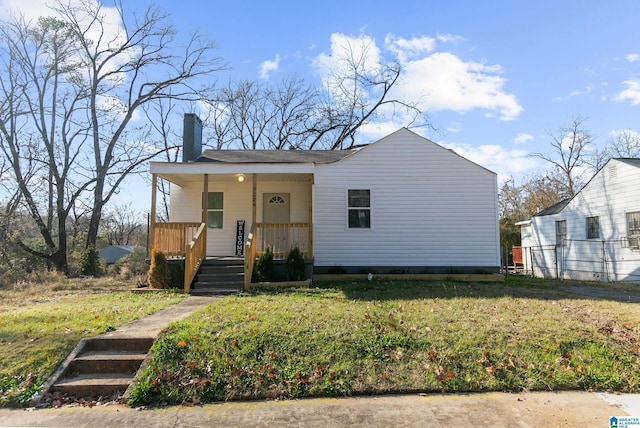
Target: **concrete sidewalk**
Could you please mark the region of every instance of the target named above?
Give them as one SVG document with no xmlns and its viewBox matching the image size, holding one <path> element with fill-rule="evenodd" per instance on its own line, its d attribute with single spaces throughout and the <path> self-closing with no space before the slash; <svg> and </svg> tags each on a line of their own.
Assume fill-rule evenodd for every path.
<svg viewBox="0 0 640 428">
<path fill-rule="evenodd" d="M 348 398 L 247 402 L 234 402 L 192 407 L 177 406 L 148 410 L 132 409 L 120 405 L 98 406 L 91 408 L 75 407 L 39 410 L 0 410 L 0 427 L 121 427 L 125 426 L 164 427 L 350 427 L 500 427 L 609 427 L 609 416 L 640 416 L 640 395 L 619 395 L 569 391 L 565 392 L 522 393 L 450 394 L 408 395 Z"/>
</svg>

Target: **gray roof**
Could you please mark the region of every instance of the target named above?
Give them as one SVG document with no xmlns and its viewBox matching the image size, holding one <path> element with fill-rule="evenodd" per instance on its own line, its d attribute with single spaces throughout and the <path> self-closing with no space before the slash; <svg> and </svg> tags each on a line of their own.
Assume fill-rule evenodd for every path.
<svg viewBox="0 0 640 428">
<path fill-rule="evenodd" d="M 206 150 L 202 154 L 195 162 L 214 162 L 235 164 L 242 163 L 332 163 L 338 161 L 355 152 L 354 150 Z"/>
<path fill-rule="evenodd" d="M 613 158 L 616 160 L 629 164 L 633 166 L 640 167 L 640 159 L 638 158 Z"/>
<path fill-rule="evenodd" d="M 569 203 L 571 199 L 567 197 L 567 199 L 562 200 L 553 205 L 542 210 L 536 214 L 534 215 L 537 216 L 537 217 L 556 214 L 560 213 L 565 206 Z"/>
</svg>

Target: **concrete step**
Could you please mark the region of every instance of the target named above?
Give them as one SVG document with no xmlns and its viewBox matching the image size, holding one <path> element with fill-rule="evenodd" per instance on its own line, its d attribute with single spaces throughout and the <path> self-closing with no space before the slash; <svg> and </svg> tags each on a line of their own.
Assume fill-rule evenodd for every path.
<svg viewBox="0 0 640 428">
<path fill-rule="evenodd" d="M 52 390 L 77 397 L 96 396 L 104 396 L 112 394 L 119 391 L 124 392 L 132 381 L 134 376 L 128 373 L 92 374 L 84 374 L 76 376 L 62 379 L 53 386 Z"/>
<path fill-rule="evenodd" d="M 227 295 L 236 293 L 242 289 L 243 284 L 236 286 L 228 286 L 220 285 L 216 286 L 206 285 L 200 285 L 190 290 L 190 294 L 196 296 L 206 296 L 223 295 Z"/>
<path fill-rule="evenodd" d="M 233 273 L 217 274 L 203 273 L 199 273 L 196 277 L 196 281 L 199 282 L 226 283 L 224 282 L 242 282 L 244 277 L 244 273 Z"/>
<path fill-rule="evenodd" d="M 146 353 L 152 345 L 155 339 L 150 337 L 144 338 L 124 338 L 96 337 L 89 340 L 82 352 L 97 351 L 126 351 L 133 352 L 137 351 L 142 353 Z"/>
<path fill-rule="evenodd" d="M 82 354 L 73 360 L 69 366 L 68 373 L 88 374 L 91 373 L 126 373 L 135 374 L 146 357 L 146 353 L 137 351 L 89 351 Z"/>
</svg>

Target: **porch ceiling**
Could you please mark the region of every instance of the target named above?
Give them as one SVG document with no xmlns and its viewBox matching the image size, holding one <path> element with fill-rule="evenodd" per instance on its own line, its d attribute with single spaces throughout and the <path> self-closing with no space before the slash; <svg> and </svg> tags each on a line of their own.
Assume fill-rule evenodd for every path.
<svg viewBox="0 0 640 428">
<path fill-rule="evenodd" d="M 156 173 L 158 177 L 164 179 L 181 187 L 185 187 L 192 183 L 202 183 L 203 178 L 203 174 L 189 174 L 167 173 Z M 301 182 L 308 180 L 309 173 L 257 173 L 257 181 L 278 181 Z M 252 174 L 247 173 L 225 174 L 209 173 L 209 182 L 237 182 L 240 175 L 244 175 L 246 183 L 250 184 Z"/>
</svg>

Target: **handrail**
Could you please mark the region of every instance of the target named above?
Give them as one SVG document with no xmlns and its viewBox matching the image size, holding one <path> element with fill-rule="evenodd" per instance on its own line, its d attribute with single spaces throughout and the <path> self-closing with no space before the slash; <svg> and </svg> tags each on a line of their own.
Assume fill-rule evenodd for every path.
<svg viewBox="0 0 640 428">
<path fill-rule="evenodd" d="M 201 223 L 197 231 L 190 242 L 185 247 L 185 259 L 184 282 L 184 292 L 189 294 L 191 284 L 197 273 L 200 266 L 206 255 L 206 223 Z"/>
<path fill-rule="evenodd" d="M 246 291 L 249 287 L 251 282 L 253 271 L 254 266 L 256 258 L 256 249 L 255 230 L 256 226 L 254 223 L 251 227 L 247 240 L 245 244 L 244 259 L 244 288 Z"/>
</svg>

